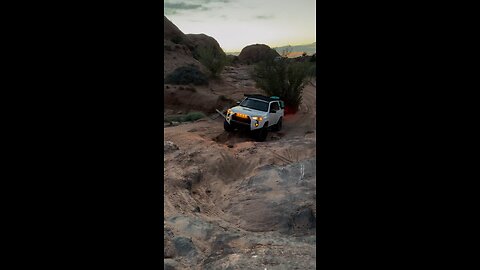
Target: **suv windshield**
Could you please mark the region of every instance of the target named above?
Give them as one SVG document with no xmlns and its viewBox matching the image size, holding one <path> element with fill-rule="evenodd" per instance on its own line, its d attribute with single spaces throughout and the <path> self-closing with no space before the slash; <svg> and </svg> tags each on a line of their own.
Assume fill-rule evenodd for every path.
<svg viewBox="0 0 480 270">
<path fill-rule="evenodd" d="M 254 99 L 252 99 L 246 98 L 240 105 L 240 106 L 249 108 L 261 111 L 267 112 L 269 103 L 267 103 L 267 102 Z"/>
</svg>

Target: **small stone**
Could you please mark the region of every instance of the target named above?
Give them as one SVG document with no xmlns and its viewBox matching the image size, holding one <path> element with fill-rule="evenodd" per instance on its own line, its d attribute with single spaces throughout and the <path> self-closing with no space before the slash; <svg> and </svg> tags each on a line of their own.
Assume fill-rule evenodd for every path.
<svg viewBox="0 0 480 270">
<path fill-rule="evenodd" d="M 167 270 L 175 270 L 178 265 L 178 264 L 175 260 L 171 259 L 164 259 L 164 269 Z"/>
<path fill-rule="evenodd" d="M 164 152 L 169 152 L 177 150 L 179 150 L 179 147 L 172 142 L 170 141 L 164 141 Z"/>
</svg>

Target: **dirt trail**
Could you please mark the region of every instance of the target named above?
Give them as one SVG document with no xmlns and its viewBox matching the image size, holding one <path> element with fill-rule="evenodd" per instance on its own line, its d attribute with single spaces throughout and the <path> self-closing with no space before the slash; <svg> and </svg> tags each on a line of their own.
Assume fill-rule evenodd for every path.
<svg viewBox="0 0 480 270">
<path fill-rule="evenodd" d="M 303 102 L 297 114 L 285 116 L 282 132 L 271 132 L 266 142 L 255 142 L 245 133 L 226 133 L 223 129 L 223 118 L 212 119 L 206 118 L 193 123 L 164 128 L 164 140 L 172 143 L 164 143 L 164 217 L 165 266 L 174 269 L 315 269 L 316 172 L 315 159 L 316 144 L 315 133 L 316 89 L 314 81 L 305 88 Z M 213 85 L 222 96 L 241 96 L 245 90 L 258 91 L 248 83 L 249 79 L 243 79 L 239 85 L 228 80 L 224 87 Z"/>
</svg>

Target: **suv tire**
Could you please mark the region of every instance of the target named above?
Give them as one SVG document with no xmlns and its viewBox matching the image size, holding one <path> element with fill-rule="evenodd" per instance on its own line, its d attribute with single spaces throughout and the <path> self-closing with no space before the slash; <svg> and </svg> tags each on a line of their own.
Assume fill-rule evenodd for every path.
<svg viewBox="0 0 480 270">
<path fill-rule="evenodd" d="M 282 116 L 277 123 L 274 128 L 274 131 L 280 131 L 282 128 L 283 124 L 282 120 Z"/>
<path fill-rule="evenodd" d="M 234 126 L 230 124 L 225 120 L 224 123 L 224 130 L 228 132 L 230 132 L 234 131 Z"/>
<path fill-rule="evenodd" d="M 256 141 L 261 142 L 265 141 L 267 137 L 268 133 L 268 123 L 265 123 L 264 127 L 258 130 L 256 130 L 255 139 Z"/>
</svg>

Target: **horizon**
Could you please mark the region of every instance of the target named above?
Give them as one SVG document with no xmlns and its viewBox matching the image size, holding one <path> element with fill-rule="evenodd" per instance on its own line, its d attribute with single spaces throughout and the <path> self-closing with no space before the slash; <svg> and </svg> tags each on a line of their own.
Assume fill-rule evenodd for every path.
<svg viewBox="0 0 480 270">
<path fill-rule="evenodd" d="M 240 52 L 244 47 L 254 44 L 266 44 L 272 48 L 288 46 L 290 44 L 306 45 L 316 42 L 316 27 L 315 0 L 299 0 L 295 2 L 295 8 L 291 8 L 291 1 L 281 0 L 267 0 L 263 1 L 249 0 L 191 0 L 187 2 L 183 0 L 165 0 L 164 5 L 164 15 L 185 34 L 205 34 L 214 38 L 225 52 Z"/>
<path fill-rule="evenodd" d="M 269 44 L 265 44 L 267 45 L 273 49 L 275 49 L 291 46 L 291 47 L 304 46 L 309 45 L 315 43 L 316 43 L 316 41 L 312 41 L 314 42 L 303 44 L 293 44 L 295 45 L 288 44 L 280 46 L 270 46 Z M 241 49 L 237 51 L 224 51 L 227 53 L 240 53 L 241 51 Z M 252 45 L 254 44 L 250 44 L 248 45 Z"/>
</svg>

